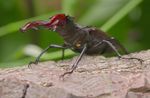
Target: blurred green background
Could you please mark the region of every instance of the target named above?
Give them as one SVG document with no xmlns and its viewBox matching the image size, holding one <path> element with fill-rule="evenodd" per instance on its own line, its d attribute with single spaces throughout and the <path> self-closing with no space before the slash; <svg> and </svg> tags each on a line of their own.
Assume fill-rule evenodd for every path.
<svg viewBox="0 0 150 98">
<path fill-rule="evenodd" d="M 63 39 L 55 32 L 50 31 L 42 29 L 37 31 L 31 30 L 25 33 L 20 33 L 19 28 L 23 26 L 26 22 L 36 20 L 48 20 L 50 16 L 54 15 L 57 13 L 64 13 L 75 17 L 75 21 L 80 24 L 86 26 L 88 25 L 97 27 L 109 33 L 109 35 L 114 37 L 118 39 L 130 52 L 145 50 L 150 48 L 150 27 L 149 29 L 150 23 L 150 15 L 149 11 L 150 7 L 150 0 L 8 0 L 10 1 L 4 0 L 0 0 L 0 7 L 1 11 L 0 16 L 0 67 L 10 67 L 27 64 L 28 62 L 32 60 L 45 48 L 51 43 L 56 44 L 63 44 Z M 47 60 L 51 59 L 58 60 L 61 56 L 61 51 L 56 49 L 50 49 L 49 52 L 42 56 L 42 60 Z M 66 57 L 70 57 L 76 54 L 71 51 L 67 50 L 66 53 Z"/>
</svg>

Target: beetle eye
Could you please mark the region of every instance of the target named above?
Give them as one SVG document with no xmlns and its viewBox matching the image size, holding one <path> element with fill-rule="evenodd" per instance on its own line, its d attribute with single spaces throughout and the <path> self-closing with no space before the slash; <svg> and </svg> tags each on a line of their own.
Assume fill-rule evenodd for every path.
<svg viewBox="0 0 150 98">
<path fill-rule="evenodd" d="M 75 18 L 76 17 L 68 16 L 67 15 L 67 19 L 72 20 L 72 22 Z"/>
</svg>

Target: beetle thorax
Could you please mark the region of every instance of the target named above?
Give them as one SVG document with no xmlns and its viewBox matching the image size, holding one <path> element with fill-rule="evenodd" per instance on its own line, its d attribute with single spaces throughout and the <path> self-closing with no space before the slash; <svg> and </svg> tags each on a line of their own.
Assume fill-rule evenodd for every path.
<svg viewBox="0 0 150 98">
<path fill-rule="evenodd" d="M 68 42 L 72 42 L 77 33 L 77 28 L 75 24 L 70 22 L 66 22 L 68 23 L 62 26 L 58 26 L 55 31 L 59 33 L 63 38 L 64 40 Z"/>
</svg>

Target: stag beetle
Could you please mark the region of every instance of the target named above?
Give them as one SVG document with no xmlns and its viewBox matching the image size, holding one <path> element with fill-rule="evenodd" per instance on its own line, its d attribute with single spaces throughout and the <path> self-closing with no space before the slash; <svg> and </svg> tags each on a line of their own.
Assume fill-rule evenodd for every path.
<svg viewBox="0 0 150 98">
<path fill-rule="evenodd" d="M 58 48 L 62 49 L 62 58 L 64 58 L 64 50 L 68 48 L 76 52 L 79 52 L 80 54 L 79 56 L 73 65 L 70 71 L 68 71 L 61 75 L 63 76 L 67 74 L 71 74 L 76 68 L 79 62 L 84 54 L 91 55 L 98 54 L 102 54 L 107 52 L 114 51 L 118 57 L 118 58 L 123 59 L 135 59 L 141 62 L 140 63 L 144 62 L 143 61 L 142 59 L 131 57 L 127 58 L 123 57 L 122 56 L 119 52 L 118 49 L 120 49 L 126 54 L 128 54 L 127 50 L 115 39 L 113 37 L 109 37 L 106 33 L 94 27 L 86 26 L 81 26 L 78 24 L 74 22 L 73 18 L 67 15 L 63 14 L 56 14 L 50 18 L 50 21 L 37 21 L 29 22 L 26 24 L 21 28 L 19 29 L 23 32 L 24 32 L 30 29 L 34 29 L 37 30 L 39 26 L 43 26 L 45 28 L 58 32 L 60 36 L 62 36 L 64 40 L 64 44 L 62 45 L 58 45 L 52 44 L 47 47 L 36 59 L 35 61 L 29 63 L 28 67 L 29 66 L 32 64 L 38 64 L 40 57 L 50 48 Z"/>
</svg>

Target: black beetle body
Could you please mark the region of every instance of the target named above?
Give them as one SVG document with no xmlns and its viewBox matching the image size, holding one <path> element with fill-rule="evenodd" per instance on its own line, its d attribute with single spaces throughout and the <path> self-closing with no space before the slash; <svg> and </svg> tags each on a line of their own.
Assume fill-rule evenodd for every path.
<svg viewBox="0 0 150 98">
<path fill-rule="evenodd" d="M 38 63 L 41 56 L 50 48 L 59 48 L 63 50 L 62 54 L 62 58 L 64 58 L 64 50 L 68 48 L 69 48 L 76 52 L 79 52 L 80 54 L 78 58 L 74 64 L 73 65 L 71 71 L 66 72 L 61 76 L 72 73 L 76 68 L 83 55 L 83 54 L 94 55 L 101 54 L 113 51 L 116 53 L 119 58 L 126 59 L 135 59 L 141 62 L 141 63 L 144 61 L 138 58 L 132 58 L 134 57 L 126 58 L 122 57 L 120 53 L 117 51 L 120 49 L 125 53 L 127 54 L 128 53 L 124 47 L 116 40 L 113 38 L 108 36 L 107 34 L 100 30 L 93 27 L 84 27 L 74 23 L 73 18 L 64 14 L 58 14 L 52 17 L 51 18 L 50 22 L 40 21 L 36 21 L 27 23 L 26 25 L 21 28 L 21 32 L 22 30 L 23 32 L 29 29 L 37 29 L 38 26 L 44 26 L 44 27 L 57 32 L 63 37 L 64 41 L 65 41 L 63 46 L 59 45 L 53 45 L 55 44 L 50 45 L 38 56 L 34 62 L 30 62 L 29 65 L 33 63 L 36 64 Z"/>
</svg>

